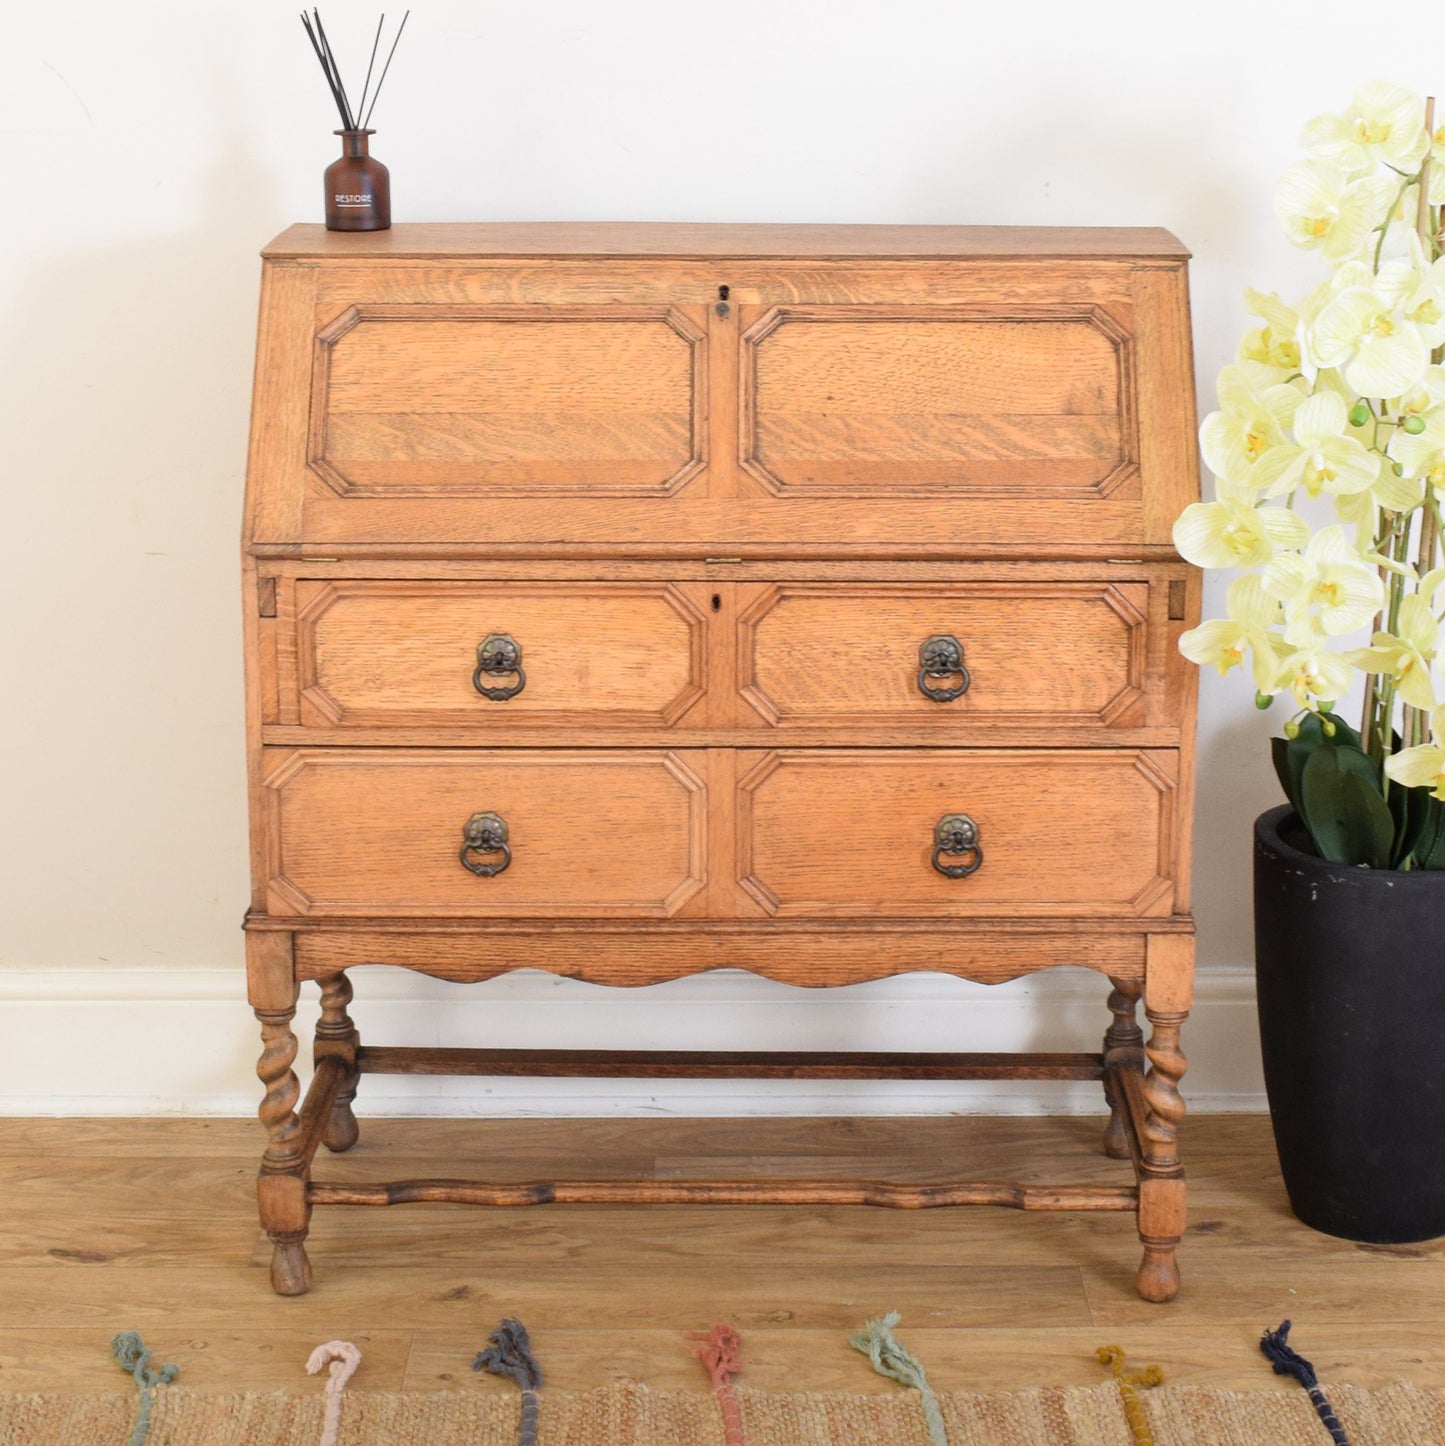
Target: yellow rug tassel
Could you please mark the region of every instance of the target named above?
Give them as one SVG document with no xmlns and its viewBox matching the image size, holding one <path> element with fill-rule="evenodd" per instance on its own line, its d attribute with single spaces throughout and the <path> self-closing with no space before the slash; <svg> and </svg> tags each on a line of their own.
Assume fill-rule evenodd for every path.
<svg viewBox="0 0 1445 1446">
<path fill-rule="evenodd" d="M 1095 1354 L 1100 1363 L 1111 1366 L 1113 1375 L 1118 1385 L 1125 1414 L 1136 1446 L 1155 1446 L 1142 1402 L 1134 1386 L 1154 1387 L 1164 1382 L 1164 1373 L 1158 1365 L 1149 1365 L 1141 1372 L 1127 1374 L 1124 1367 L 1125 1353 L 1117 1344 L 1098 1348 Z"/>
</svg>

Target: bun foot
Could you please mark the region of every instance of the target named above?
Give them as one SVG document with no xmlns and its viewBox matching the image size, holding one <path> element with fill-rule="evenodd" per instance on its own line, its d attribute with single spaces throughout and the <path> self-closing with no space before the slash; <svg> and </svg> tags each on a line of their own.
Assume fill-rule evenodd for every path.
<svg viewBox="0 0 1445 1446">
<path fill-rule="evenodd" d="M 348 1100 L 338 1099 L 334 1104 L 322 1137 L 322 1143 L 332 1153 L 342 1153 L 353 1147 L 359 1140 L 359 1126 Z"/>
<path fill-rule="evenodd" d="M 1165 1303 L 1175 1299 L 1180 1287 L 1180 1274 L 1175 1258 L 1175 1244 L 1155 1245 L 1145 1242 L 1143 1259 L 1135 1281 L 1138 1293 L 1145 1300 L 1157 1303 Z"/>
<path fill-rule="evenodd" d="M 1103 1140 L 1103 1151 L 1107 1157 L 1120 1160 L 1130 1159 L 1132 1154 L 1128 1132 L 1122 1113 L 1116 1110 L 1111 1115 Z"/>
<path fill-rule="evenodd" d="M 303 1242 L 304 1237 L 293 1239 L 279 1239 L 272 1236 L 274 1243 L 273 1258 L 271 1268 L 271 1284 L 275 1293 L 284 1296 L 297 1296 L 306 1294 L 311 1289 L 312 1279 L 311 1267 Z"/>
</svg>

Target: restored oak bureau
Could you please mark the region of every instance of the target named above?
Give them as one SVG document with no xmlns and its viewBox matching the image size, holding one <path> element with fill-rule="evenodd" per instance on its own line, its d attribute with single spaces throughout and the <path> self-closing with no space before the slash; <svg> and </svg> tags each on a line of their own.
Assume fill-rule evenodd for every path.
<svg viewBox="0 0 1445 1446">
<path fill-rule="evenodd" d="M 253 895 L 246 922 L 249 997 L 263 1028 L 260 1210 L 281 1294 L 309 1288 L 305 1236 L 321 1204 L 780 1201 L 1135 1211 L 1144 1253 L 1137 1286 L 1152 1301 L 1174 1296 L 1186 1190 L 1177 1145 L 1193 954 L 1188 894 L 1195 675 L 1175 647 L 1198 613 L 1197 579 L 1170 548 L 1171 521 L 1198 490 L 1185 249 L 1162 230 L 656 225 L 401 225 L 367 236 L 295 226 L 265 250 L 244 537 Z M 809 1181 L 328 1182 L 311 1178 L 318 1146 L 345 1151 L 359 1136 L 350 1104 L 366 1071 L 502 1075 L 1100 1080 L 1111 1111 L 1102 1148 L 1134 1166 L 1119 1186 Z M 1043 1055 L 467 1050 L 363 1046 L 349 1014 L 348 967 L 385 963 L 460 982 L 533 967 L 606 985 L 638 985 L 731 966 L 797 985 L 832 986 L 924 969 L 993 984 L 1061 964 L 1101 975 L 1100 1052 Z M 301 1103 L 292 1019 L 302 982 L 321 988 L 314 1076 Z"/>
</svg>

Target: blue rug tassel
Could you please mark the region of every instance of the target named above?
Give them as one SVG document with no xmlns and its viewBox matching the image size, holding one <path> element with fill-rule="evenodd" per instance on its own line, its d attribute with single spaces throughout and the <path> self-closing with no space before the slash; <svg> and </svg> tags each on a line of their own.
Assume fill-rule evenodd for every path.
<svg viewBox="0 0 1445 1446">
<path fill-rule="evenodd" d="M 1293 1323 L 1286 1319 L 1276 1331 L 1265 1330 L 1260 1341 L 1261 1351 L 1271 1363 L 1276 1374 L 1293 1376 L 1308 1392 L 1320 1419 L 1336 1446 L 1351 1446 L 1336 1416 L 1330 1403 L 1318 1386 L 1318 1380 L 1313 1365 L 1289 1346 L 1286 1339 Z"/>
</svg>

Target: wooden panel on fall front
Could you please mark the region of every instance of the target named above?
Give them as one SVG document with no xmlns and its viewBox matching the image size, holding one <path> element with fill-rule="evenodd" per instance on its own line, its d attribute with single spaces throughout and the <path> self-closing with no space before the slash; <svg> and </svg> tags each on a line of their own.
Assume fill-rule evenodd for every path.
<svg viewBox="0 0 1445 1446">
<path fill-rule="evenodd" d="M 270 749 L 262 766 L 268 823 L 266 865 L 268 910 L 272 915 L 524 917 L 551 916 L 673 917 L 702 889 L 706 878 L 706 796 L 704 756 L 694 752 Z M 462 861 L 468 820 L 484 812 L 498 815 L 506 825 L 509 862 L 493 876 L 479 877 Z M 508 855 L 497 847 L 469 852 L 470 863 L 496 868 Z"/>
<path fill-rule="evenodd" d="M 1164 680 L 1147 676 L 1150 584 L 1038 581 L 965 584 L 850 584 L 795 582 L 745 587 L 739 608 L 738 687 L 747 706 L 740 721 L 785 728 L 851 725 L 931 727 L 967 735 L 970 724 L 1063 723 L 1107 729 L 1167 721 L 1162 693 Z M 924 676 L 921 648 L 939 635 L 957 643 L 963 671 Z"/>
<path fill-rule="evenodd" d="M 708 588 L 698 583 L 553 581 L 467 582 L 340 579 L 296 582 L 293 608 L 283 584 L 283 612 L 294 627 L 294 645 L 281 650 L 287 666 L 279 688 L 279 718 L 319 727 L 457 727 L 474 734 L 541 725 L 570 729 L 669 727 L 683 723 L 705 693 Z M 481 644 L 499 634 L 515 642 L 517 669 L 479 672 Z M 513 693 L 508 697 L 487 697 L 481 688 Z"/>
<path fill-rule="evenodd" d="M 594 306 L 501 307 L 360 305 L 350 306 L 319 331 L 315 344 L 309 461 L 312 471 L 340 496 L 361 498 L 554 496 L 577 493 L 663 498 L 680 489 L 704 467 L 705 325 L 701 308 Z"/>
<path fill-rule="evenodd" d="M 745 307 L 741 319 L 741 465 L 767 492 L 779 495 L 936 499 L 985 496 L 1020 504 L 1098 498 L 1138 499 L 1139 478 L 1131 313 L 1097 306 L 858 306 L 772 307 L 755 316 Z"/>
<path fill-rule="evenodd" d="M 740 753 L 736 804 L 738 877 L 742 889 L 765 914 L 781 917 L 1060 917 L 1156 917 L 1171 914 L 1177 755 L 1169 750 L 1104 749 L 1036 751 L 1012 750 L 798 750 Z M 966 815 L 977 829 L 977 849 L 955 856 L 937 853 L 935 828 L 948 815 Z M 934 863 L 949 867 L 978 864 L 966 877 L 946 877 Z"/>
</svg>

